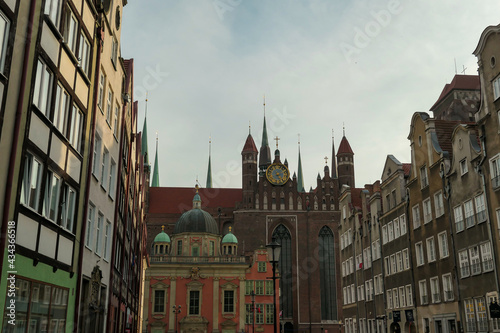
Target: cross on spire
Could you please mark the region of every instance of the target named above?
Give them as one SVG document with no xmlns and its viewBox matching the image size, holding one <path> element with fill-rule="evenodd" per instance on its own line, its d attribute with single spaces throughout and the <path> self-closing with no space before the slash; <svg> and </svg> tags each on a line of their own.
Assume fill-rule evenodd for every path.
<svg viewBox="0 0 500 333">
<path fill-rule="evenodd" d="M 276 149 L 278 149 L 278 142 L 280 139 L 277 135 L 274 140 L 276 141 Z"/>
<path fill-rule="evenodd" d="M 328 164 L 328 157 L 326 156 L 324 157 L 325 161 L 325 164 Z"/>
</svg>

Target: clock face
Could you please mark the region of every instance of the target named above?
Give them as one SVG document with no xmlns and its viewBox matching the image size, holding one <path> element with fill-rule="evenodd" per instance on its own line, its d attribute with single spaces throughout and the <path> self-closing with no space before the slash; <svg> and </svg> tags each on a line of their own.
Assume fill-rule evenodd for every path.
<svg viewBox="0 0 500 333">
<path fill-rule="evenodd" d="M 283 185 L 289 180 L 290 176 L 288 168 L 284 165 L 279 163 L 274 163 L 267 168 L 266 172 L 266 176 L 269 182 L 274 185 Z"/>
</svg>

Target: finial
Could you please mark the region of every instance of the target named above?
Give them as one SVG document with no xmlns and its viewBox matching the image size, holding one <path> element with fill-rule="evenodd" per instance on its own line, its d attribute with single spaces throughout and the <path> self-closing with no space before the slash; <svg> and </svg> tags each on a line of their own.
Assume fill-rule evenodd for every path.
<svg viewBox="0 0 500 333">
<path fill-rule="evenodd" d="M 334 129 L 332 129 L 332 141 L 334 138 Z"/>
<path fill-rule="evenodd" d="M 249 135 L 251 135 L 251 122 L 249 119 Z"/>
<path fill-rule="evenodd" d="M 199 180 L 196 180 L 197 184 L 196 182 L 195 189 L 196 193 L 198 193 L 199 188 L 198 181 Z"/>
<path fill-rule="evenodd" d="M 298 144 L 300 147 L 300 133 L 298 133 Z"/>
<path fill-rule="evenodd" d="M 232 233 L 232 226 L 229 226 L 229 233 Z"/>
<path fill-rule="evenodd" d="M 264 118 L 265 116 L 265 104 L 266 106 L 265 101 L 265 95 L 264 93 L 263 100 L 264 114 Z"/>
<path fill-rule="evenodd" d="M 156 131 L 156 140 L 158 143 L 158 131 Z"/>
<path fill-rule="evenodd" d="M 164 232 L 164 230 L 165 226 L 163 225 L 160 227 L 162 228 L 162 232 Z"/>
<path fill-rule="evenodd" d="M 324 157 L 325 161 L 325 164 L 328 164 L 328 157 L 326 156 Z"/>
<path fill-rule="evenodd" d="M 345 138 L 345 123 L 343 123 L 343 135 Z"/>
<path fill-rule="evenodd" d="M 278 149 L 278 140 L 280 140 L 278 136 L 276 136 L 274 140 L 276 140 L 276 149 Z"/>
<path fill-rule="evenodd" d="M 148 92 L 146 92 L 145 107 L 145 118 L 147 115 L 147 111 L 148 97 Z"/>
</svg>

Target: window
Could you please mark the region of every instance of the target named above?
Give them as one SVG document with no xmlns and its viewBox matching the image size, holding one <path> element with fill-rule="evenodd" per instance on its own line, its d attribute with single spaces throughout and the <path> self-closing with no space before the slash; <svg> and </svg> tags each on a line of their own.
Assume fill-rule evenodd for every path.
<svg viewBox="0 0 500 333">
<path fill-rule="evenodd" d="M 415 243 L 417 267 L 418 266 L 420 266 L 424 264 L 425 263 L 424 259 L 424 255 L 422 242 Z"/>
<path fill-rule="evenodd" d="M 106 224 L 104 238 L 104 256 L 103 256 L 105 260 L 109 260 L 110 248 L 112 240 L 111 228 L 112 228 L 111 222 L 108 220 L 107 219 Z"/>
<path fill-rule="evenodd" d="M 390 256 L 391 265 L 391 269 L 393 275 L 394 274 L 398 272 L 397 270 L 396 261 L 395 255 L 394 254 Z"/>
<path fill-rule="evenodd" d="M 50 70 L 47 65 L 40 60 L 38 60 L 37 69 L 33 94 L 33 103 L 45 116 L 49 117 L 50 99 L 51 94 L 52 90 L 53 74 Z"/>
<path fill-rule="evenodd" d="M 403 308 L 404 307 L 406 307 L 406 298 L 405 287 L 399 287 L 400 306 Z"/>
<path fill-rule="evenodd" d="M 267 270 L 267 266 L 265 261 L 258 261 L 258 272 L 266 272 Z"/>
<path fill-rule="evenodd" d="M 80 34 L 79 60 L 79 63 L 83 71 L 88 78 L 90 75 L 90 43 L 85 35 L 82 30 Z"/>
<path fill-rule="evenodd" d="M 446 231 L 439 234 L 438 235 L 438 240 L 440 259 L 445 258 L 449 256 L 449 253 L 447 241 L 447 235 Z"/>
<path fill-rule="evenodd" d="M 467 228 L 472 227 L 474 224 L 474 212 L 472 200 L 471 200 L 464 202 L 465 219 Z"/>
<path fill-rule="evenodd" d="M 464 300 L 465 305 L 466 321 L 466 331 L 469 332 L 475 332 L 476 330 L 476 326 L 474 308 L 474 304 L 472 299 L 467 299 L 469 300 Z"/>
<path fill-rule="evenodd" d="M 438 277 L 434 277 L 430 279 L 430 285 L 431 291 L 432 303 L 436 303 L 440 302 L 440 295 L 439 282 Z"/>
<path fill-rule="evenodd" d="M 435 208 L 436 218 L 442 216 L 444 213 L 444 207 L 443 200 L 443 196 L 441 190 L 434 195 Z"/>
<path fill-rule="evenodd" d="M 387 227 L 385 224 L 383 227 L 382 225 L 382 243 L 385 244 L 386 244 L 388 240 L 388 236 Z"/>
<path fill-rule="evenodd" d="M 112 44 L 112 50 L 111 59 L 114 65 L 116 66 L 117 62 L 118 48 L 118 44 L 117 40 L 113 35 Z"/>
<path fill-rule="evenodd" d="M 274 305 L 272 304 L 265 304 L 266 308 L 265 307 L 266 320 L 266 324 L 274 324 Z"/>
<path fill-rule="evenodd" d="M 387 224 L 388 234 L 388 241 L 390 242 L 394 240 L 394 232 L 393 225 L 392 221 Z"/>
<path fill-rule="evenodd" d="M 46 14 L 50 19 L 54 25 L 54 26 L 58 27 L 59 25 L 60 16 L 61 0 L 47 0 L 45 4 L 44 14 Z"/>
<path fill-rule="evenodd" d="M 101 175 L 100 180 L 101 178 L 101 185 L 104 187 L 102 188 L 106 188 L 107 178 L 108 165 L 109 153 L 105 146 L 103 149 L 103 151 L 101 165 Z"/>
<path fill-rule="evenodd" d="M 386 198 L 386 202 L 388 210 L 388 211 L 391 210 L 392 206 L 391 205 L 390 195 L 388 194 L 384 197 Z"/>
<path fill-rule="evenodd" d="M 114 134 L 115 138 L 118 138 L 119 122 L 119 106 L 117 101 L 115 104 L 114 121 L 114 128 L 113 126 Z"/>
<path fill-rule="evenodd" d="M 407 306 L 413 306 L 413 298 L 412 289 L 411 285 L 407 285 L 405 286 L 406 294 Z"/>
<path fill-rule="evenodd" d="M 60 177 L 52 171 L 50 169 L 47 175 L 44 199 L 44 204 L 42 210 L 42 214 L 46 217 L 56 223 L 58 213 L 61 184 L 62 182 Z"/>
<path fill-rule="evenodd" d="M 112 198 L 114 198 L 115 194 L 115 184 L 116 165 L 115 161 L 111 158 L 110 168 L 108 188 L 108 195 Z M 213 255 L 213 254 L 214 253 L 210 254 Z"/>
<path fill-rule="evenodd" d="M 473 275 L 480 274 L 481 272 L 481 267 L 479 255 L 479 250 L 478 246 L 474 246 L 469 249 L 469 253 L 471 269 L 471 274 Z"/>
<path fill-rule="evenodd" d="M 393 303 L 392 292 L 393 291 L 389 290 L 387 292 L 387 307 L 388 309 L 392 309 L 393 307 Z"/>
<path fill-rule="evenodd" d="M 64 32 L 63 34 L 64 40 L 73 54 L 76 54 L 76 50 L 77 32 L 78 24 L 77 20 L 75 16 L 69 7 L 66 7 L 65 11 L 65 17 Z"/>
<path fill-rule="evenodd" d="M 426 240 L 427 250 L 427 252 L 428 262 L 434 262 L 436 259 L 435 245 L 434 241 L 434 237 L 431 237 Z"/>
<path fill-rule="evenodd" d="M 71 106 L 69 93 L 63 88 L 61 83 L 59 83 L 56 88 L 55 107 L 54 112 L 53 123 L 60 132 L 67 138 L 67 125 L 68 117 L 70 112 L 69 111 Z"/>
<path fill-rule="evenodd" d="M 99 212 L 97 221 L 96 230 L 96 238 L 95 253 L 100 256 L 101 255 L 102 247 L 102 237 L 103 229 L 104 217 L 101 212 Z"/>
<path fill-rule="evenodd" d="M 497 155 L 491 159 L 490 162 L 490 171 L 492 182 L 492 186 L 495 190 L 496 189 L 500 186 L 500 155 Z M 496 82 L 500 81 L 500 76 L 496 81 Z"/>
<path fill-rule="evenodd" d="M 459 252 L 459 258 L 460 266 L 461 278 L 468 277 L 470 274 L 470 269 L 468 255 L 467 249 L 463 251 Z"/>
<path fill-rule="evenodd" d="M 420 300 L 422 305 L 427 304 L 428 304 L 428 300 L 427 289 L 426 280 L 422 280 L 418 282 L 420 283 L 419 284 Z"/>
<path fill-rule="evenodd" d="M 85 246 L 89 248 L 91 248 L 92 240 L 93 236 L 93 232 L 95 215 L 95 207 L 90 203 L 89 205 L 88 212 L 86 229 L 85 242 Z"/>
<path fill-rule="evenodd" d="M 481 254 L 482 260 L 482 264 L 483 270 L 484 272 L 493 270 L 493 261 L 491 249 L 490 242 L 487 242 L 480 245 Z"/>
<path fill-rule="evenodd" d="M 64 187 L 64 192 L 63 202 L 61 206 L 61 218 L 60 225 L 64 228 L 71 232 L 73 232 L 74 221 L 76 209 L 76 192 L 73 188 L 66 184 Z"/>
<path fill-rule="evenodd" d="M 266 280 L 265 283 L 265 294 L 268 295 L 273 295 L 273 281 L 271 280 Z"/>
<path fill-rule="evenodd" d="M 486 221 L 486 210 L 484 192 L 482 195 L 476 196 L 474 200 L 475 200 L 476 214 L 477 223 L 480 223 Z"/>
<path fill-rule="evenodd" d="M 113 109 L 113 92 L 111 89 L 111 87 L 108 87 L 108 95 L 106 113 L 106 120 L 109 126 L 111 126 L 111 120 Z"/>
<path fill-rule="evenodd" d="M 403 270 L 403 265 L 402 252 L 400 251 L 401 252 L 397 252 L 396 255 L 397 271 L 400 272 Z"/>
<path fill-rule="evenodd" d="M 158 313 L 164 313 L 165 311 L 165 290 L 154 290 L 154 308 L 153 312 Z"/>
<path fill-rule="evenodd" d="M 406 222 L 405 215 L 401 215 L 399 218 L 400 224 L 400 231 L 401 235 L 405 235 L 407 231 L 407 227 Z"/>
<path fill-rule="evenodd" d="M 399 219 L 397 218 L 396 218 L 393 223 L 394 229 L 394 239 L 395 239 L 399 238 L 401 234 L 400 229 Z"/>
<path fill-rule="evenodd" d="M 460 206 L 458 206 L 454 208 L 455 223 L 456 227 L 456 232 L 459 232 L 464 230 L 464 222 L 463 218 L 462 207 Z"/>
<path fill-rule="evenodd" d="M 32 155 L 28 153 L 25 158 L 24 171 L 22 184 L 21 189 L 21 193 L 20 202 L 25 205 L 30 207 L 36 211 L 38 211 L 43 168 L 41 160 L 40 161 Z"/>
<path fill-rule="evenodd" d="M 71 121 L 69 137 L 70 144 L 79 152 L 81 152 L 81 135 L 83 128 L 83 114 L 76 105 L 73 105 L 71 115 Z"/>
<path fill-rule="evenodd" d="M 101 147 L 101 140 L 100 136 L 96 133 L 95 138 L 93 156 L 92 173 L 97 176 L 98 174 L 99 167 L 99 163 Z"/>
<path fill-rule="evenodd" d="M 427 170 L 426 166 L 422 166 L 420 170 L 420 175 L 421 187 L 422 189 L 428 186 L 429 185 L 428 180 L 427 174 Z"/>
<path fill-rule="evenodd" d="M 199 315 L 200 299 L 200 291 L 198 290 L 190 290 L 189 293 L 189 315 Z"/>
<path fill-rule="evenodd" d="M 98 105 L 101 110 L 102 113 L 104 109 L 104 104 L 103 106 L 104 100 L 104 89 L 106 82 L 106 77 L 103 71 L 101 69 L 99 84 L 98 104 Z"/>
<path fill-rule="evenodd" d="M 234 291 L 232 290 L 224 290 L 224 299 L 223 312 L 226 313 L 233 313 L 235 312 L 234 295 Z"/>
<path fill-rule="evenodd" d="M 460 173 L 461 175 L 462 176 L 468 172 L 468 168 L 467 159 L 465 158 L 459 162 L 460 169 Z"/>
<path fill-rule="evenodd" d="M 451 274 L 446 274 L 442 276 L 443 286 L 444 297 L 444 301 L 452 301 L 454 298 L 453 288 L 453 284 Z"/>
<path fill-rule="evenodd" d="M 432 221 L 432 214 L 431 203 L 430 198 L 428 198 L 423 201 L 423 202 L 424 224 L 428 223 Z"/>
<path fill-rule="evenodd" d="M 478 329 L 479 332 L 487 332 L 488 330 L 488 321 L 487 317 L 485 301 L 484 297 L 480 297 L 475 299 L 476 306 L 476 310 Z"/>
<path fill-rule="evenodd" d="M 406 270 L 410 268 L 409 255 L 408 249 L 403 249 L 402 251 L 403 269 Z"/>
<path fill-rule="evenodd" d="M 255 282 L 255 294 L 258 295 L 264 295 L 264 281 L 262 280 L 258 280 L 256 281 Z"/>
<path fill-rule="evenodd" d="M 420 218 L 420 213 L 419 206 L 418 204 L 412 207 L 413 227 L 415 229 L 421 226 Z"/>
<path fill-rule="evenodd" d="M 254 289 L 254 281 L 248 280 L 247 280 L 245 284 L 245 295 L 251 295 L 251 293 Z"/>
<path fill-rule="evenodd" d="M 390 257 L 385 257 L 384 260 L 385 270 L 386 276 L 392 275 L 391 274 L 391 268 L 390 261 Z"/>
<path fill-rule="evenodd" d="M 493 82 L 493 90 L 494 100 L 498 99 L 500 96 L 500 77 L 497 77 Z"/>
</svg>

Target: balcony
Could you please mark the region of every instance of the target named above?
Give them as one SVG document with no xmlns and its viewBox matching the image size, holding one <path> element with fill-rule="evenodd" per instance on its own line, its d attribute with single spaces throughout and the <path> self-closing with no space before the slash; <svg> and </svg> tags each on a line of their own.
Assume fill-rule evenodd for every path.
<svg viewBox="0 0 500 333">
<path fill-rule="evenodd" d="M 198 257 L 194 256 L 178 256 L 160 255 L 158 256 L 151 256 L 150 259 L 151 264 L 174 263 L 221 263 L 226 264 L 241 263 L 245 263 L 245 257 L 216 257 L 208 256 L 206 257 L 202 256 Z"/>
</svg>

